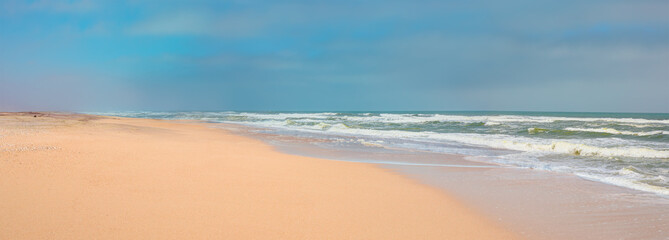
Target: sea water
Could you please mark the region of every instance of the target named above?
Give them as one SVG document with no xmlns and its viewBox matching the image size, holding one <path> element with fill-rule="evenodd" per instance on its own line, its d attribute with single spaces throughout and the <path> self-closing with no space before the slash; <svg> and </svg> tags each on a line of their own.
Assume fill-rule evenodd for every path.
<svg viewBox="0 0 669 240">
<path fill-rule="evenodd" d="M 585 178 L 669 197 L 669 114 L 605 113 L 498 112 L 235 112 L 110 112 L 94 114 L 129 117 L 168 119 L 193 119 L 211 122 L 243 124 L 266 132 L 326 140 L 332 144 L 356 145 L 361 148 L 383 148 L 458 154 L 467 155 L 506 166 L 537 169 L 572 174 Z"/>
</svg>

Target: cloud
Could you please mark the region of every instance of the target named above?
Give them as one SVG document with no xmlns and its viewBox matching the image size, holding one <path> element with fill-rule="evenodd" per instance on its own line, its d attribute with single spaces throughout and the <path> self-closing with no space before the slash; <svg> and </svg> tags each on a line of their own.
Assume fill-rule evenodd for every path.
<svg viewBox="0 0 669 240">
<path fill-rule="evenodd" d="M 64 0 L 40 0 L 29 2 L 31 1 L 21 1 L 9 0 L 2 3 L 3 9 L 0 13 L 11 14 L 22 14 L 32 12 L 45 12 L 63 14 L 73 14 L 88 13 L 98 9 L 99 7 L 99 2 L 88 0 L 80 0 L 76 1 Z"/>
<path fill-rule="evenodd" d="M 660 103 L 669 101 L 669 96 L 660 92 L 668 90 L 669 36 L 668 2 L 651 0 L 535 1 L 526 0 L 424 1 L 224 1 L 133 1 L 117 3 L 100 15 L 82 16 L 75 14 L 17 21 L 17 28 L 4 43 L 5 59 L 18 69 L 29 71 L 23 62 L 36 59 L 46 76 L 62 66 L 69 66 L 72 76 L 84 66 L 91 71 L 87 76 L 103 75 L 112 72 L 122 72 L 122 82 L 133 82 L 144 107 L 195 109 L 200 108 L 274 109 L 283 108 L 319 110 L 318 106 L 331 108 L 420 109 L 595 110 L 610 109 L 616 111 L 643 109 L 666 112 Z M 31 8 L 35 11 L 76 11 L 44 2 Z M 56 28 L 40 26 L 52 22 L 67 26 L 72 34 L 45 34 Z M 132 59 L 132 63 L 120 63 L 112 59 Z M 40 39 L 38 48 L 27 45 Z"/>
<path fill-rule="evenodd" d="M 384 3 L 380 8 L 378 3 L 325 2 L 295 1 L 288 1 L 283 3 L 267 2 L 255 4 L 234 3 L 218 11 L 212 10 L 208 4 L 197 4 L 188 7 L 169 9 L 164 9 L 143 19 L 129 27 L 129 32 L 133 34 L 162 35 L 205 35 L 224 38 L 237 37 L 253 37 L 291 33 L 298 34 L 304 34 L 324 28 L 337 28 L 385 20 L 399 18 L 406 19 L 420 15 L 406 10 L 414 8 L 418 5 L 399 1 Z M 435 11 L 425 8 L 432 4 L 426 4 L 418 10 L 427 11 Z"/>
</svg>

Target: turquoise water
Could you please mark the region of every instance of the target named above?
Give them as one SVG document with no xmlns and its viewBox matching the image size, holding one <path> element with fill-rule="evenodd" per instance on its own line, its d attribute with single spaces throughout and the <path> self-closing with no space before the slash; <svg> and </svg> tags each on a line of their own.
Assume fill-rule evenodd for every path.
<svg viewBox="0 0 669 240">
<path fill-rule="evenodd" d="M 669 196 L 669 114 L 604 113 L 478 112 L 114 112 L 97 114 L 130 117 L 167 119 L 194 119 L 214 122 L 243 124 L 274 133 L 329 140 L 333 143 L 358 144 L 362 147 L 377 148 L 396 148 L 468 155 L 505 165 L 574 174 L 586 178 L 657 194 Z"/>
</svg>

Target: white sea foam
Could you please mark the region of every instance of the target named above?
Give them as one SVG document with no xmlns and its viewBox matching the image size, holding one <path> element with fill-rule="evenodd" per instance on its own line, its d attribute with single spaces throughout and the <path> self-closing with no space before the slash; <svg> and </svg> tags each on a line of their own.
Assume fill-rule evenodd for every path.
<svg viewBox="0 0 669 240">
<path fill-rule="evenodd" d="M 358 139 L 357 142 L 365 146 L 372 147 L 377 147 L 382 148 L 385 146 L 381 144 L 382 142 L 383 141 L 378 141 L 372 142 L 361 139 Z"/>
<path fill-rule="evenodd" d="M 345 134 L 355 136 L 364 136 L 403 139 L 416 139 L 437 142 L 442 142 L 446 141 L 467 144 L 520 151 L 530 154 L 534 153 L 539 154 L 567 154 L 583 156 L 616 157 L 629 157 L 655 159 L 669 159 L 669 150 L 657 150 L 639 147 L 609 147 L 593 146 L 580 143 L 544 139 L 543 142 L 532 139 L 515 136 L 453 133 L 417 132 L 412 132 L 392 130 L 378 130 L 353 128 L 340 123 L 323 130 L 315 130 L 332 134 Z M 617 172 L 618 176 L 614 173 L 607 173 L 602 170 L 594 170 L 590 168 L 575 168 L 563 165 L 533 160 L 525 160 L 531 167 L 552 171 L 572 173 L 582 177 L 610 184 L 662 195 L 669 196 L 669 190 L 665 187 L 652 185 L 639 181 L 647 177 L 631 168 L 623 168 Z M 604 139 L 612 143 L 624 142 L 628 140 L 614 139 Z M 367 145 L 364 139 L 361 144 L 372 147 L 372 145 Z M 519 158 L 509 163 L 518 163 Z M 380 147 L 374 143 L 373 147 Z M 664 178 L 661 174 L 658 178 Z"/>
<path fill-rule="evenodd" d="M 641 147 L 610 147 L 594 146 L 578 143 L 546 139 L 540 141 L 516 136 L 497 134 L 475 134 L 455 133 L 413 132 L 393 130 L 380 130 L 353 128 L 341 123 L 337 123 L 324 130 L 331 133 L 339 133 L 355 135 L 360 135 L 401 139 L 421 139 L 435 141 L 447 141 L 503 149 L 531 152 L 542 152 L 568 154 L 584 156 L 623 157 L 650 158 L 669 158 L 669 151 L 665 150 L 658 150 Z M 319 130 L 323 131 L 323 128 L 304 128 L 301 130 Z"/>
<path fill-rule="evenodd" d="M 486 121 L 484 125 L 487 126 L 497 126 L 502 124 L 500 122 L 488 121 L 487 123 Z"/>
<path fill-rule="evenodd" d="M 548 123 L 558 121 L 573 121 L 590 122 L 594 121 L 615 122 L 630 124 L 669 124 L 669 120 L 661 120 L 630 118 L 586 118 L 508 115 L 488 116 L 476 116 L 429 114 L 402 114 L 386 113 L 375 115 L 347 115 L 341 116 L 336 113 L 255 113 L 244 112 L 240 113 L 230 112 L 215 113 L 201 112 L 176 113 L 164 112 L 135 112 L 124 114 L 128 116 L 148 115 L 159 116 L 171 116 L 170 118 L 199 118 L 213 119 L 224 116 L 241 116 L 257 120 L 256 124 L 273 127 L 287 127 L 294 129 L 324 131 L 335 133 L 358 134 L 373 136 L 397 138 L 419 138 L 436 141 L 448 141 L 496 148 L 530 152 L 537 151 L 589 156 L 655 158 L 669 158 L 669 151 L 653 149 L 642 147 L 627 147 L 593 146 L 565 140 L 544 140 L 538 143 L 536 139 L 521 138 L 517 136 L 498 134 L 439 133 L 426 131 L 420 132 L 351 128 L 344 123 L 324 122 L 326 120 L 334 118 L 348 121 L 398 123 L 416 123 L 437 121 L 460 122 L 483 122 L 490 127 L 504 123 L 523 122 Z M 564 130 L 609 133 L 619 135 L 629 135 L 644 136 L 669 133 L 661 130 L 642 132 L 622 131 L 610 128 L 585 128 L 569 127 Z M 307 126 L 292 126 L 298 123 L 313 123 Z M 529 133 L 536 133 L 538 128 L 529 128 Z"/>
<path fill-rule="evenodd" d="M 542 152 L 548 152 L 586 156 L 619 157 L 655 158 L 669 158 L 669 151 L 653 150 L 655 149 L 632 147 L 621 148 L 615 147 L 600 147 L 562 141 L 555 141 L 548 144 L 541 144 L 512 140 L 514 137 L 508 137 L 508 139 L 499 139 L 482 136 L 452 135 L 443 134 L 440 136 L 435 136 L 436 138 L 466 143 L 470 144 L 487 146 L 489 147 L 531 152 L 541 151 Z"/>
<path fill-rule="evenodd" d="M 667 180 L 669 172 L 665 165 L 669 159 L 669 142 L 661 135 L 669 135 L 669 119 L 545 116 L 511 115 L 463 115 L 433 114 L 369 113 L 346 114 L 336 113 L 273 113 L 251 112 L 119 112 L 98 114 L 131 117 L 174 119 L 197 119 L 216 122 L 240 123 L 265 128 L 274 129 L 283 133 L 300 134 L 348 139 L 346 143 L 358 144 L 370 147 L 405 148 L 493 157 L 495 162 L 559 172 L 573 173 L 580 176 L 612 184 L 660 194 L 669 195 Z M 577 132 L 607 133 L 613 136 L 572 134 Z M 561 129 L 572 132 L 557 131 Z"/>
<path fill-rule="evenodd" d="M 575 173 L 575 175 L 588 179 L 602 182 L 607 183 L 614 185 L 628 188 L 643 191 L 650 192 L 661 195 L 669 196 L 669 189 L 664 187 L 656 186 L 640 182 L 632 178 L 620 177 L 603 175 L 599 175 L 584 173 Z"/>
<path fill-rule="evenodd" d="M 623 168 L 618 171 L 618 174 L 625 176 L 630 176 L 638 178 L 643 177 L 643 174 L 637 169 L 632 166 L 628 166 Z"/>
<path fill-rule="evenodd" d="M 393 131 L 387 134 L 377 132 L 363 131 L 375 136 L 376 134 L 395 137 L 403 137 L 407 135 L 419 135 L 414 137 L 420 137 L 459 142 L 468 144 L 488 146 L 488 147 L 531 152 L 537 151 L 579 155 L 583 156 L 624 157 L 653 158 L 669 158 L 669 151 L 662 151 L 645 148 L 633 148 L 635 147 L 622 148 L 610 147 L 612 148 L 591 146 L 583 144 L 560 141 L 555 141 L 548 144 L 543 144 L 533 143 L 526 141 L 512 140 L 519 138 L 510 136 L 496 136 L 492 137 L 487 135 L 473 134 L 457 134 L 435 133 L 431 132 L 423 133 L 404 133 L 397 131 Z"/>
<path fill-rule="evenodd" d="M 405 123 L 442 122 L 482 122 L 491 123 L 488 125 L 495 125 L 506 122 L 545 123 L 550 123 L 558 121 L 591 122 L 604 122 L 624 124 L 630 124 L 638 126 L 651 126 L 639 124 L 658 124 L 669 125 L 669 119 L 653 119 L 631 118 L 606 118 L 584 117 L 563 117 L 541 116 L 500 115 L 487 116 L 483 115 L 479 116 L 455 115 L 433 114 L 403 114 L 385 113 L 374 116 L 367 115 L 361 116 L 339 116 L 335 113 L 238 113 L 239 115 L 251 117 L 259 119 L 274 119 L 276 120 L 292 118 L 302 118 L 323 119 L 331 117 L 335 117 L 341 120 L 364 122 L 399 123 Z"/>
<path fill-rule="evenodd" d="M 619 123 L 620 125 L 629 126 L 637 128 L 641 128 L 654 127 L 661 127 L 661 125 L 657 125 L 643 124 L 637 124 L 623 123 Z"/>
<path fill-rule="evenodd" d="M 649 124 L 654 124 L 669 125 L 669 119 L 618 118 L 576 117 L 536 116 L 508 115 L 459 115 L 437 114 L 408 114 L 386 113 L 375 115 L 370 113 L 355 115 L 347 115 L 341 116 L 336 113 L 329 112 L 317 113 L 274 113 L 252 112 L 229 112 L 121 112 L 93 113 L 94 114 L 135 117 L 169 116 L 173 116 L 169 118 L 183 118 L 194 119 L 206 117 L 211 118 L 230 116 L 242 116 L 258 120 L 310 119 L 319 120 L 330 118 L 335 118 L 341 120 L 365 122 L 396 123 L 405 123 L 442 122 L 483 122 L 487 125 L 497 125 L 503 123 L 550 123 L 558 121 L 589 122 L 604 122 L 613 123 L 638 127 L 644 127 L 655 126 Z"/>
<path fill-rule="evenodd" d="M 611 128 L 578 128 L 568 127 L 570 128 L 566 128 L 563 130 L 571 131 L 592 132 L 602 133 L 606 133 L 620 135 L 633 135 L 640 136 L 661 135 L 659 134 L 669 135 L 669 131 L 663 131 L 659 130 L 655 131 L 639 132 L 625 131 L 621 131 Z"/>
<path fill-rule="evenodd" d="M 324 119 L 336 115 L 336 113 L 278 113 L 262 113 L 243 112 L 235 115 L 244 116 L 261 120 L 283 120 L 299 118 L 308 119 Z"/>
</svg>

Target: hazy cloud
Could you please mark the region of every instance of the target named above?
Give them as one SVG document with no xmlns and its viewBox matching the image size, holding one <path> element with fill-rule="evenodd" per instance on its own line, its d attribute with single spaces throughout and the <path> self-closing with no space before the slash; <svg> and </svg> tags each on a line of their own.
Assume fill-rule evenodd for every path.
<svg viewBox="0 0 669 240">
<path fill-rule="evenodd" d="M 97 9 L 99 7 L 96 1 L 86 0 L 77 0 L 73 1 L 67 0 L 44 0 L 28 1 L 6 0 L 1 3 L 2 9 L 0 13 L 11 14 L 22 14 L 32 12 L 45 12 L 65 14 L 87 13 Z"/>
<path fill-rule="evenodd" d="M 327 110 L 478 110 L 643 111 L 668 111 L 669 89 L 669 2 L 652 0 L 536 1 L 525 0 L 501 1 L 275 1 L 134 1 L 97 2 L 75 1 L 2 2 L 13 13 L 48 11 L 59 14 L 25 17 L 20 14 L 5 15 L 13 25 L 2 25 L 0 69 L 3 73 L 0 84 L 28 90 L 28 84 L 21 82 L 26 72 L 37 71 L 46 77 L 33 81 L 47 85 L 59 80 L 47 76 L 76 76 L 90 92 L 118 89 L 107 94 L 90 95 L 90 108 L 115 105 L 110 98 L 127 90 L 135 100 L 116 104 L 117 109 L 162 109 Z M 55 99 L 52 105 L 67 106 L 77 101 L 59 103 Z M 79 13 L 102 10 L 96 15 Z"/>
</svg>

